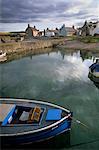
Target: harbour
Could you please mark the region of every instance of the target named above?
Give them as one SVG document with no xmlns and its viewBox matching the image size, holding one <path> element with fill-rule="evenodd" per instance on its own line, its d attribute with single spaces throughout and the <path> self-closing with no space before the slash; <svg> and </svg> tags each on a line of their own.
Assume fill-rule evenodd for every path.
<svg viewBox="0 0 99 150">
<path fill-rule="evenodd" d="M 99 90 L 97 86 L 88 77 L 89 70 L 89 66 L 93 63 L 93 58 L 99 55 L 98 53 L 92 54 L 87 53 L 87 57 L 83 53 L 83 56 L 80 50 L 72 51 L 68 51 L 56 50 L 50 50 L 50 52 L 44 54 L 32 55 L 30 52 L 29 55 L 23 56 L 13 60 L 13 59 L 0 64 L 0 76 L 1 74 L 0 81 L 1 84 L 0 89 L 0 96 L 6 98 L 4 97 L 10 98 L 41 99 L 47 102 L 50 102 L 59 105 L 63 107 L 68 108 L 73 111 L 73 115 L 74 119 L 72 123 L 69 140 L 69 144 L 68 149 L 87 149 L 93 147 L 93 149 L 98 149 L 99 145 L 99 134 L 98 129 L 99 123 L 98 119 L 99 115 Z M 58 145 L 60 149 L 67 149 L 66 143 Z M 60 142 L 64 141 L 64 136 L 58 139 Z M 44 144 L 46 148 L 46 146 L 48 145 Z M 30 149 L 33 147 L 31 145 Z M 80 123 L 76 121 L 80 121 Z"/>
</svg>

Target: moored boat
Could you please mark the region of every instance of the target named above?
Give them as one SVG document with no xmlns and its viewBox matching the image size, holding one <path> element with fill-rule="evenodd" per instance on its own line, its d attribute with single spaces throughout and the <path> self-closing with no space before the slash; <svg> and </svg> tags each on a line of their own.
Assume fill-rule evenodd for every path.
<svg viewBox="0 0 99 150">
<path fill-rule="evenodd" d="M 94 77 L 99 78 L 99 59 L 97 59 L 97 61 L 90 66 L 89 69 L 89 73 L 94 76 Z"/>
<path fill-rule="evenodd" d="M 4 58 L 6 56 L 6 52 L 4 52 L 0 51 L 0 58 Z"/>
<path fill-rule="evenodd" d="M 69 110 L 57 105 L 50 103 L 36 100 L 16 99 L 10 99 L 0 98 L 0 133 L 1 141 L 3 145 L 16 145 L 32 143 L 37 142 L 44 141 L 48 139 L 56 136 L 71 129 L 72 112 Z"/>
</svg>

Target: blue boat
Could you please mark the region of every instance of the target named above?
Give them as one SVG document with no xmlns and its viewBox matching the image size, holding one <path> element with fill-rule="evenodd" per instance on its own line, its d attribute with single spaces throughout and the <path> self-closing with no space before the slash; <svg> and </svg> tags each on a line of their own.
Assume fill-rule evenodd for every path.
<svg viewBox="0 0 99 150">
<path fill-rule="evenodd" d="M 71 129 L 72 113 L 71 111 L 67 109 L 57 105 L 50 103 L 38 100 L 17 99 L 2 98 L 0 98 L 0 136 L 2 144 L 3 145 L 22 145 L 27 144 L 44 141 L 54 137 L 60 134 L 68 131 Z"/>
<path fill-rule="evenodd" d="M 92 64 L 89 68 L 89 73 L 88 77 L 94 82 L 99 82 L 99 59 L 97 59 L 95 63 Z"/>
</svg>

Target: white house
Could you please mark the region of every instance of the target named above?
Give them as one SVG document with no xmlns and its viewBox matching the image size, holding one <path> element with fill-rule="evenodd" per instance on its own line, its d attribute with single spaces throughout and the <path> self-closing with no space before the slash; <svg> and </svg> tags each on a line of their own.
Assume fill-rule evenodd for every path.
<svg viewBox="0 0 99 150">
<path fill-rule="evenodd" d="M 50 37 L 55 36 L 55 30 L 49 30 L 48 27 L 45 31 L 45 35 L 46 37 Z"/>
<path fill-rule="evenodd" d="M 90 35 L 93 36 L 98 34 L 99 36 L 99 21 L 95 22 L 87 22 L 86 20 L 83 26 L 84 27 L 79 28 L 79 33 L 80 31 L 82 36 L 86 36 Z"/>
<path fill-rule="evenodd" d="M 94 28 L 93 32 L 94 36 L 95 34 L 98 35 L 99 35 L 99 20 L 96 24 L 96 28 Z"/>
<path fill-rule="evenodd" d="M 89 25 L 89 34 L 93 36 L 96 34 L 99 34 L 99 22 L 93 22 L 95 23 L 89 22 L 88 27 Z"/>
</svg>

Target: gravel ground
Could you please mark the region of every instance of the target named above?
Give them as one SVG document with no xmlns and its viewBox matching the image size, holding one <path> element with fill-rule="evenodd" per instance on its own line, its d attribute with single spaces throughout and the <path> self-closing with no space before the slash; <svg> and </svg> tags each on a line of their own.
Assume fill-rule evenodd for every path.
<svg viewBox="0 0 99 150">
<path fill-rule="evenodd" d="M 75 40 L 73 41 L 64 41 L 64 44 L 62 45 L 56 46 L 59 47 L 60 47 L 68 49 L 79 49 L 84 50 L 82 49 L 87 50 L 94 50 L 99 51 L 99 43 L 85 43 Z"/>
</svg>

